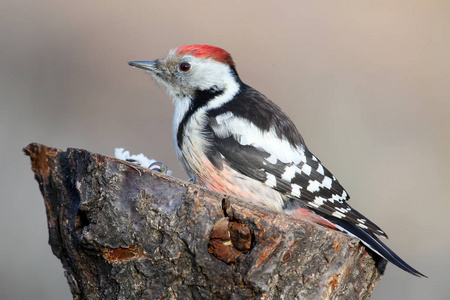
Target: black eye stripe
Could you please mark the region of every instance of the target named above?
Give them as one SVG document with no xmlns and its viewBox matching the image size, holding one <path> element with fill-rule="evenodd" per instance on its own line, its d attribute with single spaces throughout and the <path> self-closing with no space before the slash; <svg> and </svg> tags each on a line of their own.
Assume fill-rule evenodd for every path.
<svg viewBox="0 0 450 300">
<path fill-rule="evenodd" d="M 189 63 L 180 63 L 179 68 L 181 71 L 186 72 L 190 70 L 191 66 Z"/>
</svg>

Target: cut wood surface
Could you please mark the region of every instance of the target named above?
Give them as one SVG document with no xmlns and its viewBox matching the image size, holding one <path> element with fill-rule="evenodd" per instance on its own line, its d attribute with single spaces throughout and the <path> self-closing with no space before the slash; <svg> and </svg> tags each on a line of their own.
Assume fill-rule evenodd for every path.
<svg viewBox="0 0 450 300">
<path fill-rule="evenodd" d="M 44 199 L 48 222 L 49 240 L 53 253 L 61 260 L 74 299 L 368 299 L 381 276 L 375 267 L 373 259 L 355 239 L 338 232 L 283 214 L 250 204 L 236 197 L 220 194 L 172 177 L 145 169 L 117 159 L 79 149 L 60 150 L 32 143 L 23 150 L 31 158 L 32 168 Z"/>
</svg>

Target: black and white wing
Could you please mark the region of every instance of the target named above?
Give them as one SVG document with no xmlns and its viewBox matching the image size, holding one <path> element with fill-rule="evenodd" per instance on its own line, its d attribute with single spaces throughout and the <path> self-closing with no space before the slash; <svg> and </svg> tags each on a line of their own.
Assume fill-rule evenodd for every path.
<svg viewBox="0 0 450 300">
<path fill-rule="evenodd" d="M 257 180 L 285 195 L 288 200 L 284 203 L 286 209 L 307 205 L 311 209 L 326 215 L 350 222 L 369 232 L 386 237 L 385 233 L 376 225 L 346 203 L 350 197 L 337 180 L 306 147 L 302 138 L 292 121 L 282 112 L 280 108 L 260 93 L 248 86 L 243 85 L 240 91 L 233 100 L 218 108 L 208 111 L 209 122 L 205 134 L 211 141 L 213 145 L 207 152 L 208 157 L 213 164 L 220 169 L 224 162 L 236 170 L 249 177 Z"/>
</svg>

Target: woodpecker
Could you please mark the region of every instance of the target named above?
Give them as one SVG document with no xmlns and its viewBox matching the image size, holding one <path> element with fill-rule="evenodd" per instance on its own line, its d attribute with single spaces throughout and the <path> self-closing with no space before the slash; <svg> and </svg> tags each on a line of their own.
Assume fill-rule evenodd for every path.
<svg viewBox="0 0 450 300">
<path fill-rule="evenodd" d="M 173 101 L 175 108 L 172 127 L 174 147 L 178 158 L 190 177 L 195 178 L 197 183 L 217 192 L 235 195 L 277 211 L 282 211 L 312 222 L 346 233 L 358 239 L 379 256 L 383 270 L 387 260 L 402 269 L 418 277 L 427 277 L 405 262 L 382 242 L 377 236 L 388 237 L 376 224 L 348 205 L 349 195 L 329 170 L 325 168 L 318 158 L 310 152 L 293 122 L 277 105 L 261 93 L 242 82 L 236 70 L 235 64 L 230 54 L 221 48 L 208 45 L 187 45 L 171 50 L 162 58 L 152 61 L 129 61 L 129 65 L 142 69 L 151 74 L 158 84 L 164 87 Z"/>
</svg>

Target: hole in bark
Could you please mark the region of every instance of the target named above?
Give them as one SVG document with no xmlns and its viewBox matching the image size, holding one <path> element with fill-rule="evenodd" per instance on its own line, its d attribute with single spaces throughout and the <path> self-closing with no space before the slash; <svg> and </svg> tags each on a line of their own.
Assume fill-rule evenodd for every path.
<svg viewBox="0 0 450 300">
<path fill-rule="evenodd" d="M 224 216 L 224 217 L 228 217 L 227 210 L 227 206 L 228 204 L 226 200 L 226 198 L 225 196 L 222 200 L 221 206 L 222 204 L 222 209 Z"/>
<path fill-rule="evenodd" d="M 76 216 L 75 221 L 75 228 L 77 229 L 85 227 L 89 225 L 90 224 L 89 220 L 85 211 L 79 210 Z"/>
</svg>

